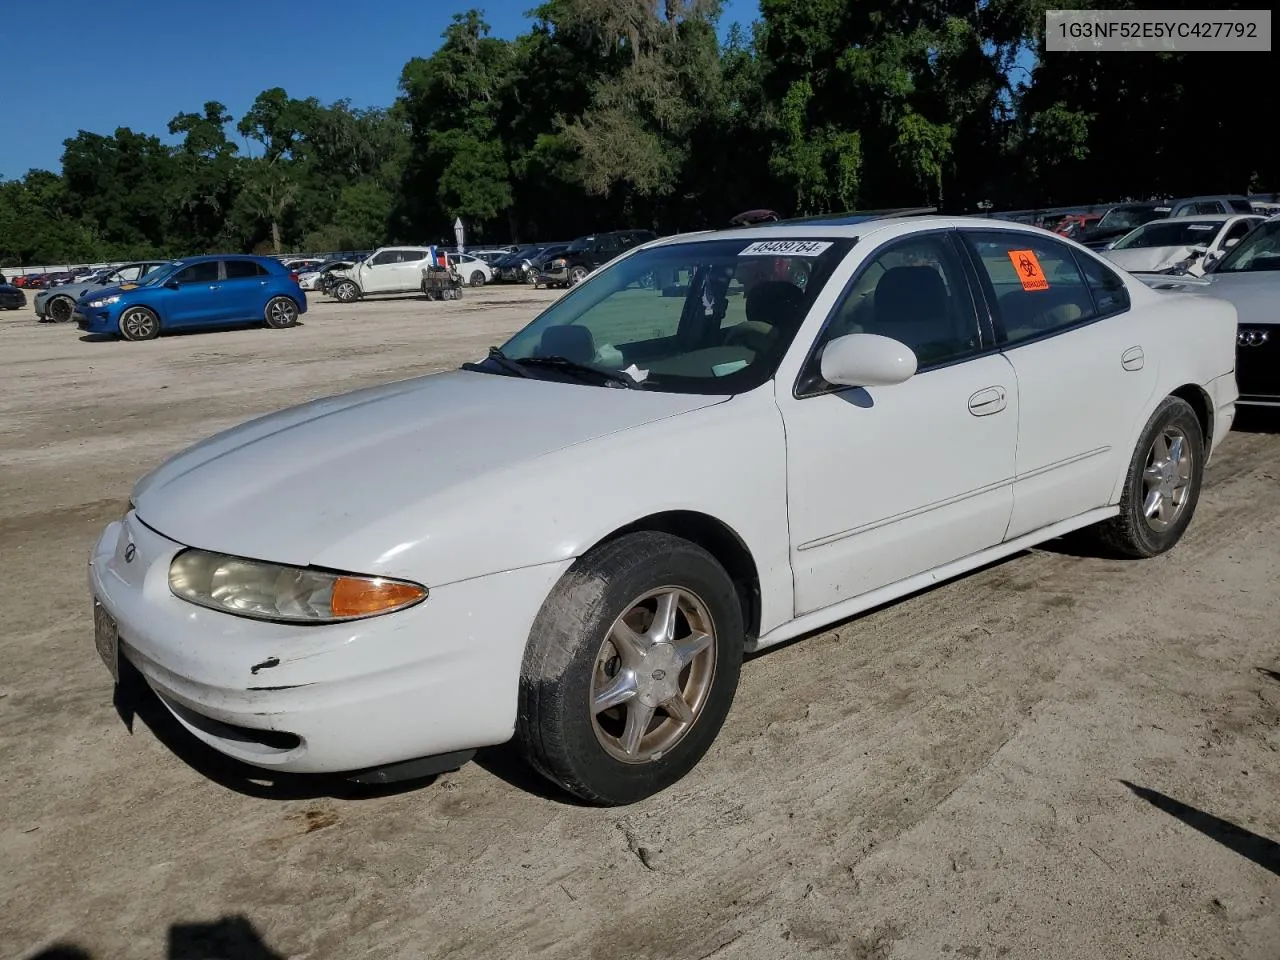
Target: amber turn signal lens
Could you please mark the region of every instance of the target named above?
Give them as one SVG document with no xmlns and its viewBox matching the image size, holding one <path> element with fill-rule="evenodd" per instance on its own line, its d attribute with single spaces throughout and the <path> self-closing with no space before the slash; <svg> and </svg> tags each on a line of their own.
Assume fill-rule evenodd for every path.
<svg viewBox="0 0 1280 960">
<path fill-rule="evenodd" d="M 346 577 L 339 577 L 334 583 L 331 596 L 332 616 L 336 618 L 360 617 L 394 610 L 417 602 L 428 596 L 425 588 L 402 582 Z"/>
</svg>

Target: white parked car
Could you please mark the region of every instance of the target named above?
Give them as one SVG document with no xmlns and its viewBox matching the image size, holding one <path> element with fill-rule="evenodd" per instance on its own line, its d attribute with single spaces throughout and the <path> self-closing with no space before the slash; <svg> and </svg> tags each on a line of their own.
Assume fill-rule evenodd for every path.
<svg viewBox="0 0 1280 960">
<path fill-rule="evenodd" d="M 145 681 L 190 733 L 224 754 L 266 768 L 386 780 L 458 767 L 476 749 L 515 738 L 531 765 L 567 790 L 597 804 L 628 804 L 672 784 L 691 769 L 715 739 L 733 699 L 744 652 L 772 646 L 1083 527 L 1114 551 L 1145 558 L 1173 548 L 1193 517 L 1207 460 L 1234 421 L 1236 310 L 1222 300 L 1154 290 L 1082 247 L 1035 228 L 983 219 L 891 218 L 766 225 L 667 238 L 633 249 L 557 300 L 489 357 L 463 368 L 307 403 L 230 429 L 179 454 L 138 482 L 126 515 L 106 527 L 89 560 L 98 649 L 114 674 Z"/>
<path fill-rule="evenodd" d="M 380 248 L 352 267 L 332 271 L 330 288 L 334 297 L 343 302 L 352 302 L 368 295 L 414 293 L 420 290 L 422 269 L 435 261 L 431 247 L 400 246 Z"/>
<path fill-rule="evenodd" d="M 1130 272 L 1174 272 L 1202 275 L 1206 265 L 1220 258 L 1265 218 L 1259 215 L 1244 214 L 1240 215 L 1199 215 L 1156 220 L 1138 227 L 1101 252 L 1109 260 Z"/>
<path fill-rule="evenodd" d="M 493 277 L 492 267 L 485 261 L 468 253 L 447 253 L 449 267 L 454 270 L 464 282 L 474 287 L 481 286 L 492 281 Z"/>
</svg>

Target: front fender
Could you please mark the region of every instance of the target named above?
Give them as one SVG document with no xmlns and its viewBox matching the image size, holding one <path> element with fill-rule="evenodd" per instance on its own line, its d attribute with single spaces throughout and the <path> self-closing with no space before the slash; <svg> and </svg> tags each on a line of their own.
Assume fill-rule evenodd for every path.
<svg viewBox="0 0 1280 960">
<path fill-rule="evenodd" d="M 761 388 L 720 403 L 590 440 L 479 478 L 400 511 L 325 550 L 312 561 L 315 565 L 382 573 L 388 560 L 385 543 L 401 543 L 394 553 L 395 566 L 431 587 L 499 572 L 578 558 L 613 532 L 654 514 L 679 511 L 706 514 L 733 530 L 751 554 L 760 576 L 762 632 L 792 617 L 792 585 L 788 541 L 785 437 L 770 383 Z"/>
</svg>

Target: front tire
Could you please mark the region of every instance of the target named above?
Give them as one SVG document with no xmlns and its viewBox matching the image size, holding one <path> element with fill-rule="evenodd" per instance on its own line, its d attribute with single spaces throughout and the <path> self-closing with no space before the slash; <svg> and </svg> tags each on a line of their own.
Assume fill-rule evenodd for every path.
<svg viewBox="0 0 1280 960">
<path fill-rule="evenodd" d="M 356 285 L 350 281 L 343 281 L 336 286 L 333 294 L 336 299 L 344 303 L 350 303 L 356 301 L 360 296 L 360 292 Z"/>
<path fill-rule="evenodd" d="M 1189 404 L 1178 397 L 1166 397 L 1150 418 L 1131 459 L 1117 516 L 1096 526 L 1095 533 L 1101 542 L 1121 555 L 1136 558 L 1148 558 L 1170 550 L 1180 540 L 1195 511 L 1202 484 L 1204 463 L 1204 436 L 1199 420 Z"/>
<path fill-rule="evenodd" d="M 576 286 L 586 279 L 588 272 L 586 268 L 582 266 L 575 266 L 569 271 L 567 286 Z"/>
<path fill-rule="evenodd" d="M 720 731 L 736 691 L 744 647 L 743 608 L 729 575 L 705 549 L 667 534 L 645 531 L 618 537 L 582 557 L 553 590 L 535 621 L 522 666 L 516 736 L 529 763 L 546 777 L 585 801 L 604 806 L 634 803 L 677 782 L 697 764 Z"/>
<path fill-rule="evenodd" d="M 266 325 L 273 329 L 283 329 L 297 325 L 299 315 L 298 306 L 291 298 L 282 296 L 273 298 L 267 303 L 264 311 Z"/>
<path fill-rule="evenodd" d="M 64 323 L 71 320 L 74 310 L 74 302 L 71 298 L 64 296 L 59 296 L 51 299 L 47 306 L 46 311 L 48 317 L 55 322 Z"/>
<path fill-rule="evenodd" d="M 135 341 L 141 341 L 153 339 L 159 335 L 160 329 L 160 321 L 155 312 L 145 306 L 128 307 L 121 315 L 118 324 L 121 334 L 126 340 Z"/>
</svg>

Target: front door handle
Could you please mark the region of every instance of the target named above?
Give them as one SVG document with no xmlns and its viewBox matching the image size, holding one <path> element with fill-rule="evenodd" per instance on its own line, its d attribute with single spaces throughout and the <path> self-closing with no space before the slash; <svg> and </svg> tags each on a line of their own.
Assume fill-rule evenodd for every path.
<svg viewBox="0 0 1280 960">
<path fill-rule="evenodd" d="M 1003 387 L 993 386 L 978 391 L 969 398 L 968 405 L 970 412 L 976 416 L 984 416 L 1000 412 L 1006 408 L 1006 393 Z"/>
<path fill-rule="evenodd" d="M 1143 368 L 1145 358 L 1143 350 L 1140 346 L 1133 346 L 1128 349 L 1122 354 L 1121 363 L 1124 370 L 1129 371 L 1137 371 Z"/>
</svg>

